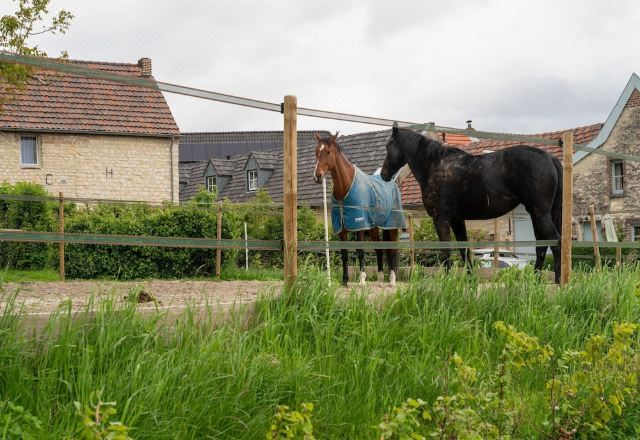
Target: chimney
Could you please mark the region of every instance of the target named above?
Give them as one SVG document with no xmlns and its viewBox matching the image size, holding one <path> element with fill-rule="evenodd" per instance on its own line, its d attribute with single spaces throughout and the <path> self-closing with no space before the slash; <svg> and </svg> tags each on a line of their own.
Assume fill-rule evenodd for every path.
<svg viewBox="0 0 640 440">
<path fill-rule="evenodd" d="M 468 120 L 466 121 L 467 125 L 467 130 L 474 130 L 474 128 L 472 126 L 472 120 Z"/>
<path fill-rule="evenodd" d="M 152 62 L 150 58 L 140 58 L 138 62 L 138 66 L 141 68 L 142 72 L 142 76 L 148 77 L 152 75 Z"/>
</svg>

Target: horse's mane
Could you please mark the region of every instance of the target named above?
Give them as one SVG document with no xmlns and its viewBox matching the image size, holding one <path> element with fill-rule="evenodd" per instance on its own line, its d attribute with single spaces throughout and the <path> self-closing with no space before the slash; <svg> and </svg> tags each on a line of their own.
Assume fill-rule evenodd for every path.
<svg viewBox="0 0 640 440">
<path fill-rule="evenodd" d="M 428 159 L 440 159 L 452 155 L 467 155 L 468 153 L 456 147 L 446 146 L 440 141 L 424 137 L 424 136 L 409 129 L 400 129 L 399 132 L 400 136 L 405 138 L 405 141 L 411 144 L 415 144 L 416 148 L 415 153 L 421 153 L 426 154 Z"/>
</svg>

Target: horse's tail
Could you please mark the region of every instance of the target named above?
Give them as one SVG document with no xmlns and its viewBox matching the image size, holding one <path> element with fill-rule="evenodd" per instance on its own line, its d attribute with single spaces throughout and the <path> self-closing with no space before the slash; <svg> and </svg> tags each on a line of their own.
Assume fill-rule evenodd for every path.
<svg viewBox="0 0 640 440">
<path fill-rule="evenodd" d="M 558 179 L 558 183 L 555 194 L 552 206 L 552 220 L 559 234 L 561 234 L 562 230 L 562 208 L 563 186 L 563 169 L 562 164 L 559 159 L 554 157 L 553 161 Z"/>
</svg>

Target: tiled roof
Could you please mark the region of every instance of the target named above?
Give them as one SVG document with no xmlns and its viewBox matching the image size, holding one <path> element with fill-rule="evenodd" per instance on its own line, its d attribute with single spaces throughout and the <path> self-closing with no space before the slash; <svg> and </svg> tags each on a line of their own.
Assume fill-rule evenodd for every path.
<svg viewBox="0 0 640 440">
<path fill-rule="evenodd" d="M 283 131 L 239 131 L 237 132 L 200 132 L 182 133 L 180 136 L 181 143 L 190 144 L 204 144 L 227 143 L 242 143 L 283 142 Z M 298 144 L 309 143 L 314 141 L 314 134 L 318 131 L 298 131 Z"/>
<path fill-rule="evenodd" d="M 574 136 L 574 144 L 583 144 L 588 142 L 594 138 L 601 131 L 603 124 L 601 123 L 570 129 L 552 132 L 536 134 L 530 135 L 554 140 L 561 139 L 564 133 L 568 131 L 572 131 Z M 484 150 L 498 151 L 516 145 L 527 143 L 520 141 L 507 141 L 484 140 L 472 143 L 462 149 L 472 154 L 483 154 Z M 562 159 L 562 149 L 558 146 L 553 146 L 530 143 L 526 144 L 532 145 L 547 151 L 558 158 Z"/>
<path fill-rule="evenodd" d="M 391 130 L 380 131 L 341 136 L 338 140 L 343 152 L 348 159 L 368 174 L 372 174 L 383 165 L 386 154 L 386 146 Z M 302 205 L 320 206 L 322 202 L 322 193 L 320 185 L 316 184 L 312 177 L 315 160 L 315 140 L 307 144 L 298 146 L 298 202 Z M 248 201 L 255 196 L 255 192 L 247 192 L 246 185 L 245 164 L 252 153 L 260 164 L 260 156 L 265 153 L 255 152 L 235 157 L 236 167 L 231 181 L 224 188 L 220 195 L 234 201 Z M 268 153 L 270 162 L 269 167 L 259 164 L 261 168 L 271 169 L 270 166 L 274 166 L 273 173 L 263 187 L 275 202 L 279 203 L 283 202 L 283 171 L 282 150 L 276 152 Z M 463 135 L 446 135 L 445 139 L 449 145 L 453 145 L 473 154 L 480 154 L 487 149 L 499 150 L 522 142 L 514 142 L 481 141 L 469 143 L 470 138 Z M 422 204 L 420 187 L 411 173 L 401 184 L 402 199 L 405 206 L 418 205 Z M 586 143 L 597 134 L 603 124 L 596 124 L 592 126 L 574 128 L 575 143 Z M 563 131 L 545 133 L 538 136 L 554 139 L 562 136 Z M 331 181 L 330 174 L 327 182 Z M 547 150 L 548 146 L 541 147 Z M 439 134 L 440 140 L 443 134 Z"/>
<path fill-rule="evenodd" d="M 217 175 L 226 176 L 232 176 L 234 171 L 236 167 L 236 160 L 231 160 L 211 159 L 211 163 L 212 163 L 216 171 Z"/>
<path fill-rule="evenodd" d="M 390 135 L 390 130 L 341 136 L 338 141 L 345 155 L 365 172 L 370 174 L 376 171 L 383 163 L 386 153 L 385 147 Z M 298 200 L 301 205 L 321 206 L 322 202 L 322 193 L 321 186 L 315 183 L 312 176 L 315 163 L 315 139 L 312 142 L 298 146 Z M 246 186 L 244 168 L 248 155 L 238 157 L 238 166 L 231 181 L 223 190 L 220 195 L 234 201 L 247 201 L 254 197 L 255 193 L 246 191 Z M 269 179 L 263 187 L 275 202 L 279 203 L 283 202 L 283 170 L 282 151 L 278 151 L 277 156 L 277 165 Z M 330 175 L 327 182 L 331 181 Z"/>
<path fill-rule="evenodd" d="M 251 156 L 255 159 L 260 169 L 275 170 L 280 160 L 279 153 L 275 152 L 267 152 L 258 151 L 254 152 L 251 152 Z"/>
<path fill-rule="evenodd" d="M 372 174 L 383 165 L 386 154 L 386 145 L 392 131 L 388 129 L 380 131 L 341 136 L 338 141 L 346 157 L 366 173 Z M 321 206 L 322 202 L 322 193 L 321 186 L 315 183 L 312 177 L 313 170 L 315 163 L 315 139 L 308 143 L 298 146 L 298 200 L 301 205 Z M 237 156 L 238 167 L 230 183 L 226 185 L 220 195 L 234 201 L 247 201 L 254 197 L 255 193 L 246 191 L 244 166 L 249 155 Z M 283 202 L 283 171 L 282 150 L 272 153 L 276 166 L 273 173 L 263 187 L 275 202 L 279 203 Z M 458 145 L 468 142 L 469 138 L 461 134 L 446 140 L 454 140 Z M 328 175 L 328 183 L 330 184 L 332 178 Z M 416 180 L 411 176 L 406 179 Z M 405 196 L 403 191 L 403 202 Z M 415 183 L 418 193 L 417 183 Z"/>
<path fill-rule="evenodd" d="M 449 145 L 461 146 L 469 144 L 473 140 L 469 136 L 462 134 L 438 133 L 438 137 L 440 141 Z"/>
<path fill-rule="evenodd" d="M 15 93 L 15 98 L 6 103 L 0 113 L 0 128 L 7 130 L 28 130 L 82 133 L 82 132 L 129 135 L 160 136 L 164 137 L 178 135 L 179 129 L 161 92 L 157 90 L 80 76 L 74 74 L 36 69 L 24 90 L 20 90 Z M 83 67 L 101 70 L 133 77 L 150 78 L 143 75 L 141 65 L 68 60 Z"/>
<path fill-rule="evenodd" d="M 283 131 L 250 131 L 248 132 L 220 132 L 198 133 L 183 133 L 180 137 L 179 162 L 189 162 L 205 160 L 214 158 L 221 159 L 247 154 L 253 151 L 270 151 L 283 150 Z M 298 146 L 314 142 L 314 134 L 318 131 L 298 131 Z M 319 131 L 323 134 L 328 135 L 327 131 Z"/>
<path fill-rule="evenodd" d="M 181 181 L 186 182 L 186 186 L 180 191 L 179 198 L 180 202 L 187 201 L 196 195 L 201 188 L 204 188 L 204 174 L 208 165 L 208 161 L 199 162 L 188 164 L 181 164 L 181 171 L 180 175 Z M 186 176 L 186 180 L 182 180 L 183 176 Z M 183 167 L 185 171 L 183 175 L 182 171 Z"/>
</svg>

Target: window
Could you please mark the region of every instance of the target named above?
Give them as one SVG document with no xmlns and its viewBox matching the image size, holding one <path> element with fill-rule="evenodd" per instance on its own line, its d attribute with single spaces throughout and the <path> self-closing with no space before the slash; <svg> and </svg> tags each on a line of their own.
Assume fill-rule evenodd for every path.
<svg viewBox="0 0 640 440">
<path fill-rule="evenodd" d="M 631 230 L 631 237 L 633 241 L 640 241 L 640 225 L 632 225 Z"/>
<path fill-rule="evenodd" d="M 206 188 L 208 192 L 212 193 L 216 191 L 217 187 L 217 181 L 216 176 L 207 176 L 206 179 Z"/>
<path fill-rule="evenodd" d="M 256 170 L 249 170 L 251 171 L 247 171 L 247 185 L 248 191 L 256 191 L 258 188 L 258 171 Z"/>
<path fill-rule="evenodd" d="M 622 161 L 612 161 L 611 164 L 612 191 L 612 195 L 622 195 L 624 186 L 624 178 L 623 171 L 624 167 Z"/>
<path fill-rule="evenodd" d="M 38 138 L 35 136 L 20 136 L 20 159 L 22 167 L 38 167 L 40 163 L 39 160 L 39 147 Z"/>
</svg>

